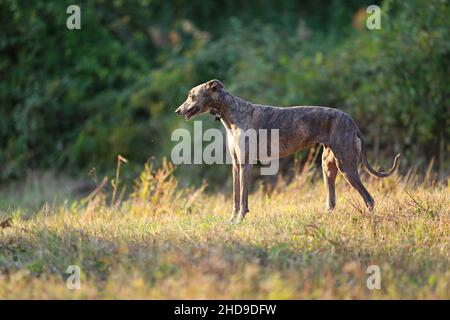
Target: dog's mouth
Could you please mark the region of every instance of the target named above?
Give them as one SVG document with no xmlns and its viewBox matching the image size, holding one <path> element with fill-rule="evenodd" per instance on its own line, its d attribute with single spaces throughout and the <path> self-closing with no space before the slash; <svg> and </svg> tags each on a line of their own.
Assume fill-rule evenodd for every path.
<svg viewBox="0 0 450 320">
<path fill-rule="evenodd" d="M 190 109 L 184 114 L 185 120 L 188 120 L 192 117 L 197 113 L 198 113 L 199 109 L 199 107 L 194 107 Z"/>
</svg>

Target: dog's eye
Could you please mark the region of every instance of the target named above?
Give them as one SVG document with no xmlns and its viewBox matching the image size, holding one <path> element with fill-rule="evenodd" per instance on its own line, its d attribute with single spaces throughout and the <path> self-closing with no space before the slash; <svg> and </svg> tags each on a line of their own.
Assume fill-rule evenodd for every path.
<svg viewBox="0 0 450 320">
<path fill-rule="evenodd" d="M 195 95 L 191 94 L 190 97 L 193 101 L 196 97 Z"/>
</svg>

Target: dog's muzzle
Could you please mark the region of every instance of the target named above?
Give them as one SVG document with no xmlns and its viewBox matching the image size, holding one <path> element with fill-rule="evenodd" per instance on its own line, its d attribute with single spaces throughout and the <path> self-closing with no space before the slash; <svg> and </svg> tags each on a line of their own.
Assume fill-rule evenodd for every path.
<svg viewBox="0 0 450 320">
<path fill-rule="evenodd" d="M 184 103 L 176 109 L 175 112 L 177 115 L 181 115 L 183 114 L 182 110 L 184 106 Z"/>
<path fill-rule="evenodd" d="M 184 104 L 180 106 L 175 112 L 177 115 L 184 116 L 186 120 L 188 120 L 195 115 L 200 111 L 200 108 L 198 106 L 194 106 L 188 109 L 187 110 Z"/>
<path fill-rule="evenodd" d="M 184 114 L 185 119 L 188 120 L 199 112 L 199 107 L 195 106 L 187 110 Z"/>
</svg>

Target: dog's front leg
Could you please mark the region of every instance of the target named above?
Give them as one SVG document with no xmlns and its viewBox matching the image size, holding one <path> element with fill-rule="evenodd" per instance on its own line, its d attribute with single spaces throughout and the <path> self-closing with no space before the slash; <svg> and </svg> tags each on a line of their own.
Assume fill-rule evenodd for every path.
<svg viewBox="0 0 450 320">
<path fill-rule="evenodd" d="M 252 164 L 240 164 L 239 166 L 240 188 L 240 209 L 239 214 L 237 218 L 237 222 L 241 222 L 249 211 L 248 206 L 248 196 L 250 180 L 251 174 Z"/>
<path fill-rule="evenodd" d="M 240 182 L 239 165 L 235 159 L 233 159 L 232 169 L 233 187 L 233 210 L 230 218 L 228 222 L 232 224 L 233 221 L 237 216 L 239 212 L 240 208 Z"/>
</svg>

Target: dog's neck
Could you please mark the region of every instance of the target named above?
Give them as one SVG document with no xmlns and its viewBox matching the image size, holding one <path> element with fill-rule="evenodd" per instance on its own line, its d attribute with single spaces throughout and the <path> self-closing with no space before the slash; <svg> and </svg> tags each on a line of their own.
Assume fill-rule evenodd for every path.
<svg viewBox="0 0 450 320">
<path fill-rule="evenodd" d="M 241 119 L 246 118 L 253 113 L 254 105 L 247 101 L 238 97 L 232 95 L 225 91 L 220 92 L 215 104 L 215 108 L 218 112 L 220 116 L 220 119 L 226 128 L 230 129 L 233 126 L 237 126 L 239 127 L 245 123 Z M 246 121 L 245 124 L 249 124 Z"/>
</svg>

